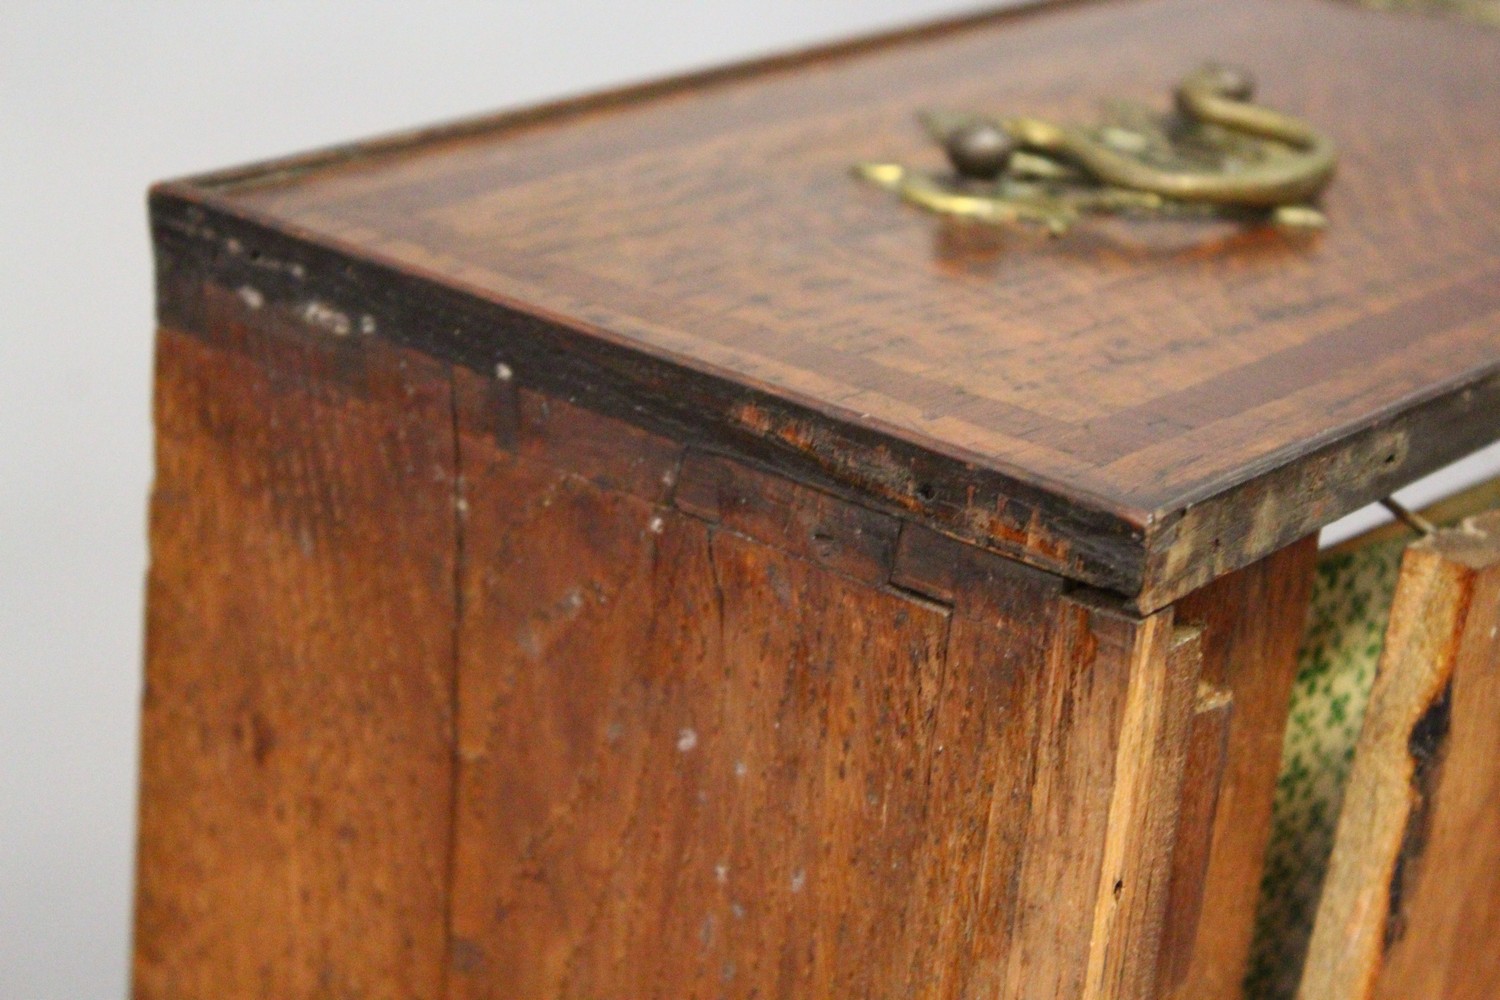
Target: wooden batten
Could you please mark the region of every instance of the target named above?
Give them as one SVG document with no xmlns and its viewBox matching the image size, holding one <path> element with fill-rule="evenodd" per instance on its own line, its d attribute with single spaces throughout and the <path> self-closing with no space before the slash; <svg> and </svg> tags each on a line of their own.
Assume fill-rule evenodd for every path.
<svg viewBox="0 0 1500 1000">
<path fill-rule="evenodd" d="M 1299 994 L 1305 1000 L 1485 1000 L 1500 990 L 1500 809 L 1500 536 L 1500 513 L 1491 513 L 1411 545 L 1403 561 L 1384 648 L 1356 754 Z"/>
</svg>

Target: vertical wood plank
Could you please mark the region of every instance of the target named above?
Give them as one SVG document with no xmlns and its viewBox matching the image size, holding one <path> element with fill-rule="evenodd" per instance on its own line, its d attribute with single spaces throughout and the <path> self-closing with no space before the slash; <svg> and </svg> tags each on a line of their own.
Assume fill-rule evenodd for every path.
<svg viewBox="0 0 1500 1000">
<path fill-rule="evenodd" d="M 947 595 L 954 608 L 948 641 L 944 681 L 936 712 L 933 755 L 923 776 L 928 806 L 916 863 L 919 869 L 903 936 L 888 951 L 902 963 L 893 968 L 884 997 L 960 998 L 994 996 L 1004 984 L 1021 884 L 1017 874 L 1026 844 L 1025 816 L 1036 767 L 1038 710 L 1062 587 L 1060 580 L 908 527 L 896 575 L 909 585 Z"/>
<path fill-rule="evenodd" d="M 1178 828 L 1173 852 L 1168 917 L 1161 943 L 1158 982 L 1163 990 L 1175 988 L 1188 974 L 1203 911 L 1215 817 L 1228 759 L 1228 739 L 1233 710 L 1232 694 L 1227 690 L 1201 681 L 1188 734 Z"/>
<path fill-rule="evenodd" d="M 1404 557 L 1382 654 L 1355 757 L 1299 993 L 1306 1000 L 1479 1000 L 1500 995 L 1500 810 L 1500 563 L 1500 513 L 1493 513 L 1411 545 Z"/>
<path fill-rule="evenodd" d="M 1030 998 L 1069 996 L 1096 998 L 1149 997 L 1152 993 L 1157 956 L 1153 946 L 1160 933 L 1182 769 L 1182 738 L 1189 717 L 1200 665 L 1197 656 L 1170 656 L 1173 634 L 1171 610 L 1141 620 L 1088 597 L 1067 597 L 1060 603 L 1036 738 L 1037 764 L 1027 817 L 1018 903 L 1003 997 Z"/>
<path fill-rule="evenodd" d="M 668 512 L 652 502 L 666 491 L 676 463 L 675 450 L 659 439 L 621 428 L 605 440 L 583 412 L 536 397 L 524 397 L 514 448 L 503 447 L 490 435 L 486 410 L 494 404 L 479 379 L 459 376 L 460 443 L 465 502 L 458 730 L 460 762 L 450 996 L 565 996 L 577 983 L 579 934 L 596 924 L 653 781 L 671 782 L 677 744 L 696 742 L 695 723 L 683 715 L 678 685 L 690 682 L 718 640 L 705 551 L 666 527 Z M 665 629 L 654 628 L 655 607 L 676 595 L 692 609 Z"/>
<path fill-rule="evenodd" d="M 454 525 L 449 377 L 441 366 L 379 345 L 335 357 L 318 344 L 273 338 L 224 318 L 213 345 L 170 329 L 160 332 L 157 377 L 157 481 L 153 498 L 134 987 L 141 1000 L 362 997 L 435 998 L 442 994 L 451 786 L 451 721 Z"/>
<path fill-rule="evenodd" d="M 1203 681 L 1224 691 L 1233 702 L 1228 721 L 1226 761 L 1212 814 L 1206 871 L 1197 863 L 1180 856 L 1181 878 L 1174 881 L 1169 908 L 1175 915 L 1192 910 L 1202 915 L 1193 929 L 1178 927 L 1166 941 L 1162 963 L 1171 973 L 1161 988 L 1173 1000 L 1238 1000 L 1247 965 L 1290 696 L 1304 629 L 1317 550 L 1315 537 L 1308 537 L 1246 568 L 1227 575 L 1176 604 L 1177 621 L 1203 628 Z M 1204 834 L 1200 826 L 1183 826 L 1177 853 L 1198 851 Z M 1194 781 L 1183 790 L 1190 799 L 1211 794 Z"/>
<path fill-rule="evenodd" d="M 1167 638 L 1162 652 L 1143 644 L 1143 661 L 1133 671 L 1122 727 L 1103 869 L 1095 907 L 1094 937 L 1091 944 L 1086 996 L 1117 998 L 1156 996 L 1159 954 L 1164 934 L 1188 742 L 1202 665 L 1201 629 L 1177 628 Z M 1146 644 L 1157 638 L 1147 634 Z"/>
</svg>

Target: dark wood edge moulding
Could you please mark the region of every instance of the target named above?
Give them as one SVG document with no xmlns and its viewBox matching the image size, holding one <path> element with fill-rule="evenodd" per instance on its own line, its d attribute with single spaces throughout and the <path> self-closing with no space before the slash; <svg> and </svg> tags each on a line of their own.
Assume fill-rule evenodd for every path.
<svg viewBox="0 0 1500 1000">
<path fill-rule="evenodd" d="M 1125 509 L 987 456 L 964 452 L 875 421 L 615 336 L 609 331 L 386 260 L 364 249 L 265 218 L 231 199 L 233 191 L 336 166 L 587 115 L 763 74 L 771 74 L 1065 7 L 1096 6 L 1128 0 L 1032 0 L 1000 9 L 720 68 L 156 185 L 149 194 L 161 324 L 202 334 L 198 304 L 207 283 L 232 291 L 251 282 L 269 305 L 304 313 L 310 305 L 365 320 L 370 334 L 493 378 L 499 363 L 514 369 L 521 384 L 627 420 L 700 449 L 769 467 L 867 506 L 904 517 L 944 534 L 1088 585 L 1114 592 L 1140 613 L 1153 612 L 1232 570 L 1239 569 L 1491 441 L 1500 433 L 1500 363 L 1474 372 L 1467 383 L 1408 397 L 1378 416 L 1266 455 L 1233 479 L 1182 495 L 1156 510 Z"/>
</svg>

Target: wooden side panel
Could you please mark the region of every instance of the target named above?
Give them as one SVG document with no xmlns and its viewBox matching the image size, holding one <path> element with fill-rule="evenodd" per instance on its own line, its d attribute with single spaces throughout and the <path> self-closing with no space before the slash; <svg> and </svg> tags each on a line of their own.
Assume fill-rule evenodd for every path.
<svg viewBox="0 0 1500 1000">
<path fill-rule="evenodd" d="M 948 616 L 944 609 L 859 581 L 741 534 L 783 522 L 771 508 L 802 518 L 833 566 L 852 566 L 838 540 L 855 536 L 818 516 L 819 495 L 785 484 L 748 518 L 732 503 L 708 522 L 662 504 L 654 492 L 556 467 L 523 426 L 517 451 L 504 451 L 482 432 L 462 435 L 467 502 L 460 695 L 461 805 L 458 820 L 452 995 L 461 997 L 878 995 L 889 942 L 902 933 L 903 899 L 915 893 L 916 847 L 925 834 L 920 778 L 929 767 Z M 682 487 L 704 505 L 715 493 L 693 471 L 708 468 L 695 460 Z M 622 456 L 662 444 L 615 427 Z M 673 466 L 664 448 L 661 473 L 645 482 L 671 481 Z"/>
<path fill-rule="evenodd" d="M 1360 738 L 1299 994 L 1305 1000 L 1486 1000 L 1500 994 L 1500 750 L 1500 513 L 1487 515 L 1413 545 L 1403 561 L 1382 656 Z"/>
<path fill-rule="evenodd" d="M 518 434 L 509 444 L 489 432 L 496 388 L 459 379 L 464 506 L 459 721 L 460 758 L 450 995 L 459 998 L 642 996 L 1054 997 L 1060 983 L 1087 997 L 1149 997 L 1163 912 L 1184 737 L 1199 667 L 1194 636 L 1175 644 L 1169 613 L 1143 620 L 1064 593 L 1059 580 L 936 537 L 954 559 L 917 560 L 888 518 L 723 459 L 691 453 L 555 401 L 541 408 L 520 395 Z M 538 437 L 559 418 L 586 436 L 618 439 L 588 463 L 560 462 Z M 630 476 L 610 470 L 628 455 L 648 459 Z"/>
<path fill-rule="evenodd" d="M 252 304 L 215 292 L 202 305 L 216 342 L 164 331 L 159 379 L 160 479 L 155 502 L 136 980 L 139 997 L 588 997 L 592 996 L 1154 998 L 1173 913 L 1186 753 L 1200 722 L 1199 681 L 1225 686 L 1276 726 L 1275 699 L 1252 679 L 1282 640 L 1242 623 L 1238 602 L 1293 609 L 1298 555 L 1245 573 L 1217 602 L 1142 618 L 1050 576 L 828 495 L 496 380 L 444 369 L 373 341 L 318 340 L 289 319 L 236 320 Z M 1226 793 L 1254 783 L 1234 776 L 1248 737 L 1231 735 Z"/>
<path fill-rule="evenodd" d="M 311 343 L 277 342 L 225 320 L 216 345 L 168 329 L 160 332 L 157 377 L 158 470 L 153 503 L 134 987 L 140 1000 L 221 1000 L 225 998 L 436 998 L 442 991 L 451 788 L 451 718 L 454 522 L 449 375 L 431 362 L 374 344 L 354 365 Z"/>
<path fill-rule="evenodd" d="M 1255 564 L 1221 578 L 1176 604 L 1177 621 L 1203 627 L 1203 680 L 1229 698 L 1227 719 L 1204 719 L 1205 726 L 1228 722 L 1224 769 L 1200 768 L 1184 788 L 1186 815 L 1179 839 L 1169 910 L 1175 920 L 1162 954 L 1164 994 L 1177 1000 L 1238 1000 L 1248 958 L 1291 688 L 1304 628 L 1317 548 L 1311 536 Z M 1214 741 L 1214 733 L 1200 733 L 1195 742 Z M 1191 926 L 1184 922 L 1189 913 L 1201 914 Z M 1218 781 L 1217 788 L 1203 788 L 1203 780 Z M 1212 825 L 1206 833 L 1200 824 L 1206 820 Z M 1207 838 L 1207 860 L 1201 855 Z M 1205 810 L 1205 797 L 1215 806 Z"/>
<path fill-rule="evenodd" d="M 891 964 L 886 990 L 874 996 L 954 998 L 993 996 L 1004 986 L 1021 888 L 1018 872 L 1026 847 L 1025 815 L 1036 765 L 1038 702 L 1045 680 L 1044 666 L 1054 639 L 1061 588 L 1059 580 L 908 527 L 894 575 L 906 585 L 948 601 L 954 608 L 946 650 L 946 671 L 935 718 L 934 753 L 925 772 L 913 776 L 925 785 L 925 816 L 914 863 L 917 868 L 913 894 L 900 902 L 907 909 L 902 936 L 894 940 L 882 960 Z"/>
</svg>

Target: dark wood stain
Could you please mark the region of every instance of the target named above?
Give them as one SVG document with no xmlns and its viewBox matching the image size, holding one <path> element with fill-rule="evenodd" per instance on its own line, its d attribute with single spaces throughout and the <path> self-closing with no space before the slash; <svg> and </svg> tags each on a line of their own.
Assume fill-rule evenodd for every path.
<svg viewBox="0 0 1500 1000">
<path fill-rule="evenodd" d="M 1411 808 L 1388 885 L 1388 908 L 1382 944 L 1383 951 L 1389 952 L 1405 934 L 1407 917 L 1405 893 L 1416 880 L 1417 871 L 1427 850 L 1431 832 L 1432 808 L 1438 789 L 1438 780 L 1451 726 L 1451 685 L 1445 686 L 1437 698 L 1422 714 L 1412 728 L 1408 737 L 1408 751 L 1411 761 Z"/>
</svg>

